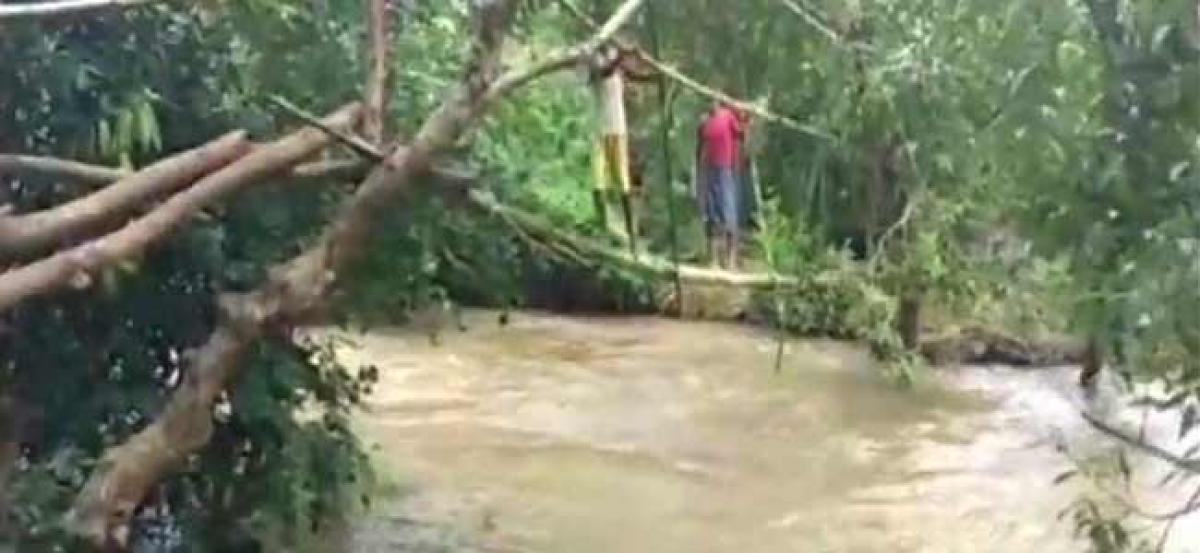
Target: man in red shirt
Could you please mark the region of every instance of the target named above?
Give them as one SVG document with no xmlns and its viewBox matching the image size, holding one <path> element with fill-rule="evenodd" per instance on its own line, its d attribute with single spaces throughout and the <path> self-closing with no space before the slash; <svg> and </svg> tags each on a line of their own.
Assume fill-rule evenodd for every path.
<svg viewBox="0 0 1200 553">
<path fill-rule="evenodd" d="M 731 269 L 737 268 L 740 239 L 739 224 L 739 192 L 735 172 L 738 162 L 738 145 L 744 134 L 744 126 L 739 116 L 730 105 L 724 102 L 717 102 L 699 130 L 698 156 L 699 160 L 698 196 L 708 232 L 710 256 L 712 262 Z"/>
</svg>

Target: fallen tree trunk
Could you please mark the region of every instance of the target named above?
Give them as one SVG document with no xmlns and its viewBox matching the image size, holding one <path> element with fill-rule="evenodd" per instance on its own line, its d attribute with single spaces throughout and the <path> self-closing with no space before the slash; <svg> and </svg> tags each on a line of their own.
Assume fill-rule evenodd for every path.
<svg viewBox="0 0 1200 553">
<path fill-rule="evenodd" d="M 205 145 L 176 155 L 149 166 L 91 194 L 45 210 L 27 214 L 0 216 L 0 258 L 14 259 L 42 252 L 52 246 L 73 242 L 87 233 L 111 224 L 152 200 L 167 196 L 193 183 L 197 179 L 231 163 L 250 152 L 251 145 L 243 131 L 228 134 Z M 33 164 L 39 172 L 51 169 L 78 175 L 88 179 L 100 176 L 113 176 L 113 170 L 71 162 L 41 158 L 18 158 L 18 163 Z"/>
<path fill-rule="evenodd" d="M 105 454 L 77 498 L 68 521 L 73 529 L 95 546 L 104 548 L 125 547 L 130 518 L 150 487 L 182 463 L 191 454 L 206 444 L 212 432 L 212 408 L 220 393 L 237 378 L 244 353 L 265 333 L 284 330 L 300 323 L 323 306 L 342 271 L 362 255 L 375 224 L 382 217 L 389 216 L 390 203 L 409 192 L 417 179 L 429 173 L 437 154 L 450 148 L 481 119 L 486 110 L 518 85 L 529 81 L 527 70 L 501 74 L 501 46 L 516 3 L 512 0 L 477 0 L 473 3 L 476 34 L 474 58 L 466 75 L 424 123 L 409 148 L 396 149 L 376 167 L 341 208 L 315 245 L 294 259 L 271 270 L 267 282 L 251 293 L 224 295 L 219 302 L 221 315 L 218 325 L 205 344 L 187 356 L 182 384 L 173 392 L 162 414 L 143 430 Z M 630 18 L 642 0 L 627 0 L 605 30 L 571 53 L 574 57 L 587 54 Z"/>
<path fill-rule="evenodd" d="M 77 287 L 88 287 L 97 272 L 121 261 L 139 255 L 148 247 L 166 237 L 169 233 L 190 220 L 191 216 L 239 189 L 286 170 L 317 152 L 328 144 L 328 138 L 321 132 L 306 128 L 276 142 L 259 148 L 222 169 L 203 178 L 191 187 L 176 194 L 148 213 L 114 232 L 21 267 L 0 274 L 0 312 L 4 312 L 26 299 L 73 285 Z M 356 105 L 342 109 L 327 120 L 335 126 L 349 126 L 357 120 L 359 109 Z"/>
<path fill-rule="evenodd" d="M 1034 339 L 1015 336 L 998 330 L 974 326 L 921 339 L 919 351 L 930 362 L 937 365 L 966 364 L 1000 364 L 1022 367 L 1040 367 L 1074 365 L 1082 363 L 1085 357 L 1086 345 L 1085 341 L 1063 336 L 1051 336 Z"/>
<path fill-rule="evenodd" d="M 690 284 L 761 289 L 786 288 L 799 284 L 795 277 L 775 273 L 730 271 L 684 264 L 676 265 L 662 257 L 643 253 L 635 257 L 627 249 L 612 247 L 593 239 L 571 233 L 538 216 L 517 208 L 503 204 L 485 191 L 473 191 L 470 197 L 473 204 L 484 211 L 500 218 L 547 243 L 552 250 L 556 250 L 585 265 L 603 262 L 628 270 L 663 279 L 673 279 L 677 272 L 680 279 Z"/>
<path fill-rule="evenodd" d="M 113 167 L 84 163 L 76 161 L 43 156 L 0 154 L 0 176 L 23 175 L 41 175 L 94 186 L 108 185 L 135 174 L 135 172 Z M 323 180 L 360 181 L 368 174 L 373 164 L 368 161 L 360 159 L 309 162 L 298 165 L 286 172 L 280 174 L 280 179 L 290 181 L 319 181 Z"/>
</svg>

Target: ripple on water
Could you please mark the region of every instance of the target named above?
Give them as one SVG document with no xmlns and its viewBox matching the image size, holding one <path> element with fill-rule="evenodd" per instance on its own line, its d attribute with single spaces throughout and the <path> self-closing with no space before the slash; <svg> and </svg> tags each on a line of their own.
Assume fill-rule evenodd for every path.
<svg viewBox="0 0 1200 553">
<path fill-rule="evenodd" d="M 379 390 L 359 424 L 397 473 L 417 483 L 413 492 L 362 524 L 354 539 L 358 551 L 404 539 L 409 527 L 386 524 L 389 516 L 405 517 L 458 535 L 446 551 L 616 552 L 869 552 L 888 551 L 1063 552 L 1080 550 L 1056 515 L 1077 492 L 1049 484 L 1066 461 L 1048 437 L 1058 432 L 1086 441 L 1064 374 L 970 368 L 909 391 L 899 391 L 880 378 L 865 351 L 829 340 L 790 342 L 781 373 L 774 374 L 772 337 L 745 327 L 644 318 L 578 318 L 518 313 L 507 328 L 496 326 L 494 314 L 476 313 L 468 317 L 469 332 L 447 336 L 439 348 L 395 330 L 361 337 L 361 348 L 341 352 L 349 362 L 371 361 L 382 369 Z"/>
</svg>

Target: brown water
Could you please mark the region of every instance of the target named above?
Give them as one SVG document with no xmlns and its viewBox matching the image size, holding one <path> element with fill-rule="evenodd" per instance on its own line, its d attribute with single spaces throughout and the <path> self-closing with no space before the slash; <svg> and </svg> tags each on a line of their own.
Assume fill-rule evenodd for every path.
<svg viewBox="0 0 1200 553">
<path fill-rule="evenodd" d="M 1054 446 L 1061 442 L 1076 450 L 1103 445 L 1082 426 L 1072 372 L 973 368 L 954 371 L 903 392 L 886 383 L 862 351 L 844 343 L 811 341 L 791 343 L 779 375 L 773 372 L 774 342 L 762 331 L 722 324 L 685 323 L 653 318 L 577 318 L 519 313 L 506 328 L 498 325 L 494 314 L 474 313 L 468 317 L 469 332 L 444 336 L 439 347 L 420 334 L 395 329 L 352 338 L 359 345 L 342 350 L 345 361 L 378 365 L 383 379 L 360 425 L 388 473 L 406 480 L 410 493 L 387 503 L 355 526 L 350 551 L 404 551 L 657 552 L 1060 552 L 1084 550 L 1056 514 L 1080 493 L 1073 483 L 1053 487 L 1052 478 L 1071 464 Z M 1175 548 L 1198 542 L 1195 521 L 1183 521 L 1175 534 Z M 1148 496 L 1173 506 L 1162 493 Z"/>
</svg>

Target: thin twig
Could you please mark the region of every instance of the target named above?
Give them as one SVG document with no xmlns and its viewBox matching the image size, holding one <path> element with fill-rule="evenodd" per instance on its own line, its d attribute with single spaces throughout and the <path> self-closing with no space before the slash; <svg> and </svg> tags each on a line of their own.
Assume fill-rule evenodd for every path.
<svg viewBox="0 0 1200 553">
<path fill-rule="evenodd" d="M 273 103 L 304 123 L 325 133 L 335 140 L 347 146 L 357 154 L 374 162 L 383 162 L 387 156 L 365 140 L 357 136 L 334 129 L 321 122 L 319 118 L 297 106 L 279 95 L 271 95 L 267 98 Z"/>
<path fill-rule="evenodd" d="M 779 0 L 783 5 L 798 16 L 806 23 L 815 29 L 827 38 L 836 46 L 851 50 L 857 50 L 867 52 L 874 52 L 874 48 L 867 44 L 861 42 L 845 40 L 847 39 L 826 25 L 806 8 L 793 0 Z"/>
<path fill-rule="evenodd" d="M 1102 433 L 1149 455 L 1159 459 L 1183 471 L 1200 475 L 1200 460 L 1183 458 L 1157 445 L 1129 436 L 1086 413 L 1081 413 L 1082 417 L 1093 427 Z"/>
<path fill-rule="evenodd" d="M 895 234 L 904 229 L 909 223 L 916 211 L 916 206 L 922 199 L 920 195 L 912 197 L 906 204 L 905 208 L 900 217 L 881 236 L 876 245 L 876 247 L 868 263 L 868 267 L 872 269 L 876 268 L 883 253 L 886 249 L 887 244 Z"/>
<path fill-rule="evenodd" d="M 1082 471 L 1078 471 L 1089 482 L 1096 491 L 1119 503 L 1122 507 L 1144 519 L 1157 522 L 1170 521 L 1188 515 L 1200 508 L 1200 487 L 1195 491 L 1184 505 L 1174 510 L 1160 513 L 1151 512 L 1136 504 L 1134 500 L 1130 498 L 1128 493 L 1119 492 L 1112 489 L 1097 478 Z M 1086 463 L 1082 460 L 1064 450 L 1060 452 L 1065 456 L 1077 467 L 1081 467 Z"/>
<path fill-rule="evenodd" d="M 1186 504 L 1173 515 L 1168 520 L 1160 536 L 1155 549 L 1156 553 L 1163 553 L 1168 538 L 1173 528 L 1175 523 L 1179 518 L 1196 510 L 1198 506 L 1196 501 L 1200 501 L 1200 486 L 1198 486 L 1192 494 Z"/>
</svg>

